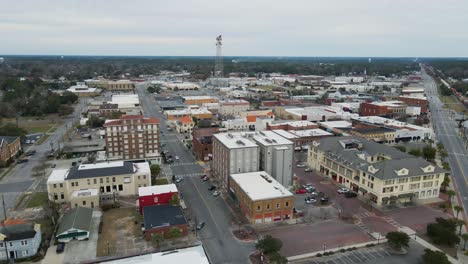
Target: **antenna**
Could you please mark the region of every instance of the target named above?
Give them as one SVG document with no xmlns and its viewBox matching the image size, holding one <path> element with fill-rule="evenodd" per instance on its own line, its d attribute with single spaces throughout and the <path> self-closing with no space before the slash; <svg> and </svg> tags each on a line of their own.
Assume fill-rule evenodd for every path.
<svg viewBox="0 0 468 264">
<path fill-rule="evenodd" d="M 222 45 L 222 35 L 218 35 L 220 36 L 216 37 L 216 52 L 215 65 L 214 74 L 216 78 L 221 78 L 224 76 L 223 67 Z"/>
</svg>

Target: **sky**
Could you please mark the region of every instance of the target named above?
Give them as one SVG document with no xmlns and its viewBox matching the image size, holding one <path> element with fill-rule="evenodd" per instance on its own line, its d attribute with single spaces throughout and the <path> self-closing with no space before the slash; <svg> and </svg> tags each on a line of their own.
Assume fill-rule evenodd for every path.
<svg viewBox="0 0 468 264">
<path fill-rule="evenodd" d="M 126 0 L 29 0 L 0 0 L 0 55 L 120 55 L 163 56 L 212 56 L 216 54 L 215 39 L 217 35 L 223 34 L 223 55 L 228 56 L 299 56 L 312 57 L 316 56 L 377 57 L 468 57 L 468 0 L 291 0 L 287 1 L 269 0 Z"/>
</svg>

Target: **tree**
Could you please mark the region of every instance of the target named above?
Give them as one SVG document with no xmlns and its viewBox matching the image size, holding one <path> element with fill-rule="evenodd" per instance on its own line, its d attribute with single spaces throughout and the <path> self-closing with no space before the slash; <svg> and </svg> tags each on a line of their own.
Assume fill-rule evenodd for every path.
<svg viewBox="0 0 468 264">
<path fill-rule="evenodd" d="M 181 236 L 182 234 L 181 230 L 179 228 L 175 227 L 171 227 L 167 233 L 167 237 L 170 238 L 177 238 Z"/>
<path fill-rule="evenodd" d="M 119 111 L 116 111 L 111 113 L 111 117 L 109 118 L 114 119 L 119 119 L 122 115 L 123 114 Z"/>
<path fill-rule="evenodd" d="M 151 240 L 157 247 L 159 251 L 160 249 L 160 243 L 164 240 L 164 236 L 160 233 L 152 233 L 151 236 Z"/>
<path fill-rule="evenodd" d="M 450 170 L 450 166 L 448 162 L 443 162 L 442 165 L 444 170 Z"/>
<path fill-rule="evenodd" d="M 448 259 L 445 253 L 444 253 L 440 251 L 434 251 L 429 249 L 425 249 L 425 252 L 422 257 L 423 261 L 424 264 L 449 264 L 451 263 Z"/>
<path fill-rule="evenodd" d="M 178 205 L 180 204 L 179 197 L 177 194 L 174 194 L 169 201 L 169 204 L 174 205 L 172 206 Z"/>
<path fill-rule="evenodd" d="M 395 232 L 391 232 L 387 233 L 386 237 L 390 246 L 394 249 L 400 251 L 404 248 L 408 248 L 409 246 L 409 235 L 403 232 L 393 231 Z"/>
<path fill-rule="evenodd" d="M 96 128 L 97 127 L 102 127 L 103 123 L 104 125 L 105 120 L 99 118 L 99 117 L 92 115 L 90 116 L 86 123 L 87 127 L 88 126 Z"/>
<path fill-rule="evenodd" d="M 160 171 L 160 165 L 156 164 L 154 164 L 150 166 L 151 175 L 156 177 L 157 176 L 159 175 Z"/>
<path fill-rule="evenodd" d="M 7 124 L 2 127 L 0 127 L 0 135 L 7 136 L 17 136 L 24 137 L 27 133 L 28 132 L 24 129 L 15 125 L 16 124 L 11 124 Z"/>
<path fill-rule="evenodd" d="M 458 220 L 458 216 L 461 211 L 463 211 L 463 207 L 459 205 L 456 205 L 455 204 L 454 209 L 456 212 L 456 217 Z"/>
<path fill-rule="evenodd" d="M 417 156 L 418 157 L 422 155 L 421 150 L 419 149 L 410 149 L 408 153 L 414 156 Z"/>
<path fill-rule="evenodd" d="M 443 149 L 439 151 L 439 154 L 442 159 L 444 159 L 448 157 L 448 154 L 446 150 L 444 149 Z"/>
<path fill-rule="evenodd" d="M 72 107 L 68 105 L 60 105 L 58 109 L 58 113 L 60 116 L 64 116 L 72 114 L 74 110 L 73 107 Z"/>
<path fill-rule="evenodd" d="M 403 152 L 406 152 L 406 147 L 401 145 L 397 146 L 395 146 L 395 148 Z"/>
<path fill-rule="evenodd" d="M 422 156 L 427 160 L 434 160 L 436 153 L 436 149 L 428 145 L 422 149 Z"/>
<path fill-rule="evenodd" d="M 468 233 L 463 233 L 465 234 L 461 235 L 462 239 L 463 239 L 464 243 L 463 249 L 466 250 L 466 244 L 468 240 Z"/>
<path fill-rule="evenodd" d="M 282 241 L 269 235 L 266 235 L 265 237 L 259 240 L 255 246 L 257 250 L 259 250 L 265 254 L 267 255 L 278 252 L 282 247 Z"/>
<path fill-rule="evenodd" d="M 452 199 L 456 194 L 457 193 L 453 190 L 447 190 L 446 193 L 448 195 L 450 203 L 451 201 L 452 203 Z"/>
<path fill-rule="evenodd" d="M 445 219 L 438 216 L 435 223 L 430 223 L 427 227 L 427 234 L 435 244 L 445 244 L 451 247 L 459 243 L 460 239 L 456 233 L 457 221 L 454 219 Z"/>
<path fill-rule="evenodd" d="M 445 192 L 447 191 L 447 188 L 450 184 L 450 177 L 449 175 L 445 175 L 443 182 L 441 183 L 441 187 L 444 193 Z"/>
</svg>

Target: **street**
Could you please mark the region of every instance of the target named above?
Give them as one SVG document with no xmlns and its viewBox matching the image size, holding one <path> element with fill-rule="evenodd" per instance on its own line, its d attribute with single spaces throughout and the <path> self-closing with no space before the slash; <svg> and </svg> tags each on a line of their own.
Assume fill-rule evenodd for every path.
<svg viewBox="0 0 468 264">
<path fill-rule="evenodd" d="M 426 72 L 423 68 L 421 70 L 428 99 L 432 117 L 433 126 L 437 136 L 437 140 L 443 143 L 448 153 L 448 158 L 457 190 L 464 208 L 463 214 L 467 215 L 468 203 L 468 163 L 467 152 L 463 142 L 459 136 L 457 130 L 457 123 L 449 117 L 449 112 L 443 108 L 444 105 L 441 101 L 438 95 L 437 86 L 434 80 Z"/>
<path fill-rule="evenodd" d="M 213 197 L 211 192 L 207 190 L 211 182 L 203 182 L 199 176 L 204 174 L 204 170 L 197 162 L 190 151 L 185 146 L 182 141 L 182 136 L 173 131 L 168 131 L 165 121 L 162 114 L 159 110 L 153 96 L 147 92 L 145 84 L 137 84 L 137 91 L 146 117 L 156 117 L 161 121 L 160 125 L 161 133 L 161 143 L 167 144 L 161 149 L 169 151 L 170 154 L 179 156 L 179 160 L 170 165 L 163 165 L 162 170 L 170 179 L 173 175 L 185 178 L 178 186 L 183 199 L 191 212 L 191 217 L 199 222 L 203 221 L 207 224 L 198 234 L 212 263 L 248 263 L 249 256 L 255 249 L 253 243 L 242 242 L 238 241 L 232 234 L 230 224 L 233 218 L 229 208 L 221 196 Z"/>
<path fill-rule="evenodd" d="M 28 147 L 23 151 L 36 150 L 36 154 L 30 157 L 28 162 L 14 165 L 15 166 L 0 182 L 0 193 L 3 194 L 7 210 L 14 208 L 19 197 L 26 191 L 31 191 L 39 188 L 42 191 L 46 191 L 46 179 L 39 177 L 32 177 L 32 172 L 34 168 L 40 164 L 40 163 L 51 149 L 51 142 L 56 149 L 59 144 L 63 144 L 62 137 L 67 130 L 74 125 L 72 124 L 78 120 L 79 120 L 81 112 L 86 106 L 86 99 L 81 99 L 75 106 L 75 110 L 73 114 L 65 118 L 63 124 L 56 129 L 53 134 L 48 137 L 41 145 L 36 144 Z M 3 210 L 2 209 L 0 215 L 3 220 Z"/>
</svg>

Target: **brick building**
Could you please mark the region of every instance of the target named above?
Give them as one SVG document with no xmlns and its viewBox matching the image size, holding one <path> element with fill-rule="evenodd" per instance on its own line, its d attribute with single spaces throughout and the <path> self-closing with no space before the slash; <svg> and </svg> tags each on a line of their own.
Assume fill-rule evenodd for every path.
<svg viewBox="0 0 468 264">
<path fill-rule="evenodd" d="M 384 101 L 382 102 L 370 102 L 368 103 L 364 102 L 360 104 L 360 116 L 389 116 L 402 115 L 406 114 L 406 109 L 407 105 L 401 101 Z"/>
<path fill-rule="evenodd" d="M 0 161 L 5 162 L 12 159 L 21 149 L 20 137 L 10 136 L 0 136 Z"/>
<path fill-rule="evenodd" d="M 204 161 L 211 160 L 213 157 L 212 153 L 213 139 L 213 135 L 219 131 L 219 127 L 199 128 L 195 127 L 192 132 L 192 151 L 197 159 Z"/>
<path fill-rule="evenodd" d="M 144 230 L 145 239 L 150 242 L 151 238 L 151 235 L 159 233 L 163 235 L 165 238 L 169 238 L 168 234 L 171 228 L 178 228 L 182 236 L 186 236 L 188 233 L 188 224 L 183 214 L 180 206 L 175 206 L 166 204 L 164 205 L 160 205 L 146 206 L 143 208 Z"/>
<path fill-rule="evenodd" d="M 229 190 L 234 197 L 235 197 L 240 208 L 250 223 L 255 224 L 267 223 L 275 221 L 281 221 L 293 218 L 294 196 L 288 189 L 284 187 L 271 176 L 267 173 L 263 171 L 254 172 L 234 174 L 230 175 Z"/>
<path fill-rule="evenodd" d="M 164 185 L 159 185 L 142 187 L 138 188 L 138 202 L 140 214 L 142 214 L 143 208 L 147 206 L 166 204 L 168 204 L 171 199 L 173 199 L 174 195 L 178 195 L 178 191 L 175 184 L 166 184 Z"/>
<path fill-rule="evenodd" d="M 109 159 L 150 159 L 159 160 L 160 155 L 159 132 L 159 120 L 155 118 L 145 118 L 139 115 L 127 115 L 115 120 L 107 120 L 105 124 L 104 123 L 106 138 L 106 154 Z"/>
<path fill-rule="evenodd" d="M 410 106 L 417 106 L 421 108 L 421 113 L 427 113 L 428 105 L 427 99 L 426 97 L 412 96 L 400 96 L 398 99 L 403 102 Z"/>
</svg>

